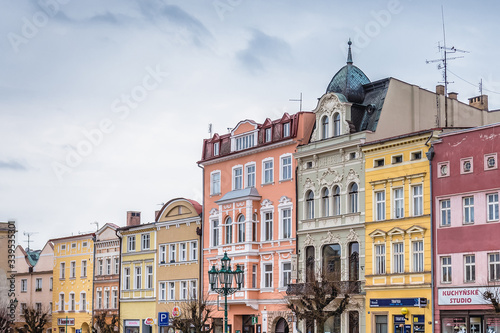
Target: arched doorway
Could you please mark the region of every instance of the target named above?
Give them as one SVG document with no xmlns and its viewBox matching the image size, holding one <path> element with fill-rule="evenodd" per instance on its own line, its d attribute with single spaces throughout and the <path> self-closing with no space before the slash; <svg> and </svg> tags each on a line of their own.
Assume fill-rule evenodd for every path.
<svg viewBox="0 0 500 333">
<path fill-rule="evenodd" d="M 81 331 L 83 333 L 89 333 L 91 332 L 88 323 L 84 322 L 83 324 L 82 322 Z"/>
<path fill-rule="evenodd" d="M 284 318 L 280 318 L 276 324 L 275 333 L 289 333 L 289 330 L 288 325 L 285 319 Z"/>
</svg>

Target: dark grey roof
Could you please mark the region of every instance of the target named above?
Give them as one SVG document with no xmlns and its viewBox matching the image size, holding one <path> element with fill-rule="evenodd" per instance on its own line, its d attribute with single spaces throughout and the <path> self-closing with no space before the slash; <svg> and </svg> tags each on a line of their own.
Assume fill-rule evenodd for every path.
<svg viewBox="0 0 500 333">
<path fill-rule="evenodd" d="M 215 203 L 219 204 L 225 202 L 231 201 L 235 201 L 239 199 L 245 198 L 249 198 L 258 200 L 262 199 L 256 188 L 252 187 L 247 188 L 238 190 L 234 190 L 227 193 L 220 199 Z"/>
</svg>

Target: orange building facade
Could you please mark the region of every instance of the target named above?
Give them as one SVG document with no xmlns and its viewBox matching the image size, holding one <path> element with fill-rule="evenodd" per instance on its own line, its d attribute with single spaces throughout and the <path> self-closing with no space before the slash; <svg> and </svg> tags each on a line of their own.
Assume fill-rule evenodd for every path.
<svg viewBox="0 0 500 333">
<path fill-rule="evenodd" d="M 214 265 L 220 268 L 220 260 L 226 251 L 232 262 L 234 270 L 238 264 L 244 271 L 244 279 L 241 290 L 228 297 L 228 323 L 232 332 L 250 333 L 257 332 L 294 332 L 291 313 L 287 310 L 285 296 L 286 288 L 296 277 L 296 168 L 296 163 L 293 157 L 297 145 L 308 140 L 314 125 L 315 117 L 312 112 L 300 112 L 293 115 L 284 114 L 282 118 L 274 121 L 267 119 L 261 124 L 248 120 L 240 121 L 230 133 L 223 135 L 216 134 L 210 139 L 204 140 L 202 159 L 199 163 L 204 171 L 203 256 L 203 292 L 214 305 L 218 295 L 209 289 L 208 270 Z M 224 301 L 222 296 L 217 303 L 216 320 L 216 332 L 222 332 Z"/>
</svg>

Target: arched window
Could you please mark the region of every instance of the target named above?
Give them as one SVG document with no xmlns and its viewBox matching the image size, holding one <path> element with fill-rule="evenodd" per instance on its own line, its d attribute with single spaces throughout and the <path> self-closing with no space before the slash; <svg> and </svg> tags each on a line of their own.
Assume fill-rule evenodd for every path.
<svg viewBox="0 0 500 333">
<path fill-rule="evenodd" d="M 238 242 L 244 242 L 245 240 L 245 222 L 244 224 L 245 219 L 244 215 L 240 215 L 238 218 Z"/>
<path fill-rule="evenodd" d="M 340 115 L 339 113 L 335 113 L 334 116 L 334 131 L 333 135 L 335 136 L 339 136 L 341 133 L 340 119 Z"/>
<path fill-rule="evenodd" d="M 358 212 L 358 186 L 356 183 L 352 183 L 350 186 L 349 191 L 349 203 L 350 213 L 354 213 Z"/>
<path fill-rule="evenodd" d="M 306 215 L 307 219 L 313 219 L 314 217 L 314 195 L 313 191 L 309 191 L 306 195 Z"/>
<path fill-rule="evenodd" d="M 358 281 L 359 279 L 359 243 L 357 242 L 351 242 L 349 245 L 349 254 L 350 252 L 349 261 L 349 280 L 352 281 Z"/>
<path fill-rule="evenodd" d="M 330 201 L 329 194 L 329 190 L 326 188 L 324 188 L 322 192 L 322 216 L 326 217 L 329 216 L 329 199 Z"/>
<path fill-rule="evenodd" d="M 308 246 L 305 251 L 306 255 L 306 282 L 311 282 L 315 280 L 315 251 L 313 246 Z"/>
<path fill-rule="evenodd" d="M 340 205 L 340 190 L 339 186 L 335 186 L 333 189 L 333 214 L 335 215 L 339 215 L 341 214 Z"/>
<path fill-rule="evenodd" d="M 328 244 L 323 247 L 323 273 L 327 279 L 331 281 L 340 280 L 341 276 L 341 248 L 339 244 Z"/>
<path fill-rule="evenodd" d="M 225 243 L 227 244 L 231 244 L 232 242 L 232 221 L 231 217 L 227 217 L 225 223 Z"/>
<path fill-rule="evenodd" d="M 322 119 L 321 124 L 321 138 L 324 139 L 328 138 L 329 134 L 329 120 L 328 116 L 324 116 Z"/>
</svg>

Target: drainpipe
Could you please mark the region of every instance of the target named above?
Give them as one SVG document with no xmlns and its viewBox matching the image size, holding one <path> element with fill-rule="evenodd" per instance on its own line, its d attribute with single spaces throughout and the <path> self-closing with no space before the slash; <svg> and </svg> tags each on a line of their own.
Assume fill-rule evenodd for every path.
<svg viewBox="0 0 500 333">
<path fill-rule="evenodd" d="M 93 260 L 92 289 L 92 301 L 91 324 L 91 330 L 94 326 L 94 309 L 95 291 L 94 284 L 95 274 L 95 270 L 96 250 L 96 243 L 97 239 L 95 234 L 94 233 L 92 238 L 93 242 Z M 67 329 L 66 328 L 66 333 L 67 333 Z"/>
<path fill-rule="evenodd" d="M 199 235 L 200 239 L 199 254 L 199 275 L 200 279 L 199 284 L 199 290 L 198 294 L 199 300 L 199 305 L 201 305 L 203 292 L 203 280 L 204 282 L 203 273 L 203 265 L 204 261 L 203 258 L 204 250 L 203 237 L 205 209 L 205 196 L 204 198 L 205 190 L 205 172 L 204 167 L 199 165 L 198 163 L 198 167 L 202 170 L 202 213 L 200 214 L 201 220 L 201 225 Z"/>
<path fill-rule="evenodd" d="M 434 246 L 434 211 L 433 189 L 432 184 L 433 186 L 432 177 L 432 160 L 434 156 L 434 148 L 432 143 L 426 155 L 429 161 L 430 187 L 430 199 L 431 203 L 430 208 L 431 235 L 431 296 L 431 303 L 432 333 L 435 329 L 434 296 L 435 280 L 434 276 L 435 272 L 435 264 L 434 251 L 435 253 Z"/>
<path fill-rule="evenodd" d="M 119 329 L 120 327 L 121 320 L 120 317 L 120 313 L 121 285 L 121 279 L 122 275 L 121 273 L 121 269 L 122 261 L 121 263 L 122 243 L 122 236 L 118 229 L 114 231 L 116 235 L 119 239 L 119 266 L 118 275 L 119 279 L 118 290 L 118 304 L 117 313 L 118 311 L 117 320 L 117 325 Z"/>
</svg>

